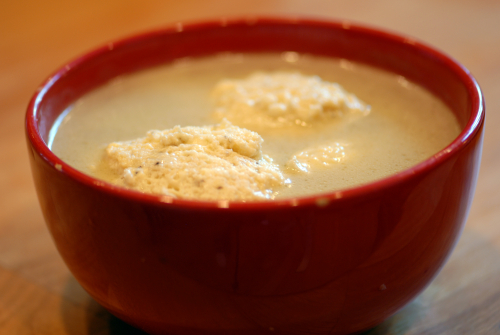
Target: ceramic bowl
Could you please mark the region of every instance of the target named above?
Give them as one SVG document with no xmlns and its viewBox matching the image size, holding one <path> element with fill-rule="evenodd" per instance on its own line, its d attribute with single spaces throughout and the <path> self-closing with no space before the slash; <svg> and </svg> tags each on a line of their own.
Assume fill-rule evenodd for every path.
<svg viewBox="0 0 500 335">
<path fill-rule="evenodd" d="M 58 249 L 73 275 L 91 296 L 117 317 L 152 334 L 343 334 L 361 331 L 376 325 L 416 297 L 430 282 L 442 267 L 458 239 L 467 217 L 474 191 L 479 167 L 483 134 L 484 104 L 481 91 L 474 79 L 464 67 L 440 52 L 413 39 L 341 21 L 337 22 L 279 18 L 251 18 L 178 25 L 108 44 L 69 63 L 53 74 L 38 90 L 31 101 L 26 116 L 26 133 L 33 176 L 44 217 Z M 308 197 L 251 203 L 191 201 L 144 194 L 111 185 L 77 171 L 58 158 L 46 145 L 50 130 L 58 116 L 79 97 L 117 76 L 166 63 L 185 56 L 197 57 L 224 52 L 250 53 L 291 51 L 346 59 L 367 64 L 396 73 L 428 89 L 445 102 L 454 112 L 463 130 L 450 145 L 418 165 L 382 180 L 354 188 Z"/>
</svg>

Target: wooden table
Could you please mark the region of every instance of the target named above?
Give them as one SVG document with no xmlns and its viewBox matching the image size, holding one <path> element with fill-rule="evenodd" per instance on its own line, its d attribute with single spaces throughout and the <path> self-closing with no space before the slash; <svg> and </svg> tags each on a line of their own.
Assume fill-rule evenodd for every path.
<svg viewBox="0 0 500 335">
<path fill-rule="evenodd" d="M 500 78 L 500 2 L 493 0 L 382 0 L 378 1 L 344 0 L 287 0 L 245 1 L 223 0 L 148 1 L 90 0 L 81 2 L 56 0 L 36 1 L 0 1 L 0 181 L 2 191 L 0 195 L 0 334 L 22 335 L 99 334 L 144 334 L 110 315 L 85 293 L 69 272 L 59 256 L 46 229 L 38 204 L 28 163 L 23 126 L 24 112 L 29 99 L 39 83 L 64 62 L 98 45 L 131 34 L 179 21 L 235 15 L 276 14 L 307 15 L 347 19 L 400 32 L 428 42 L 456 58 L 472 71 L 484 90 L 488 112 L 482 165 L 475 198 L 465 230 L 450 260 L 436 279 L 414 302 L 366 334 L 500 334 L 500 177 L 497 171 L 500 167 Z"/>
</svg>

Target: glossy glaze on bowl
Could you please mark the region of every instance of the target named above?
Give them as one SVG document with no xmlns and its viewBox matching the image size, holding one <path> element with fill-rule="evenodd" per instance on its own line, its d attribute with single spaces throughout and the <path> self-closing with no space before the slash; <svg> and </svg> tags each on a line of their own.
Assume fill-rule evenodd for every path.
<svg viewBox="0 0 500 335">
<path fill-rule="evenodd" d="M 59 251 L 75 277 L 93 297 L 115 315 L 153 334 L 246 334 L 265 333 L 294 334 L 344 334 L 369 328 L 384 320 L 416 296 L 439 271 L 458 239 L 470 206 L 478 173 L 483 133 L 484 105 L 479 88 L 467 70 L 448 57 L 412 39 L 342 22 L 287 19 L 222 20 L 221 21 L 177 26 L 109 44 L 70 63 L 54 74 L 39 90 L 28 108 L 26 126 L 32 171 L 44 216 Z M 356 188 L 309 197 L 250 203 L 188 201 L 143 194 L 110 185 L 78 172 L 57 158 L 45 145 L 50 128 L 58 115 L 83 94 L 117 76 L 181 58 L 225 52 L 275 52 L 290 51 L 350 59 L 395 72 L 427 88 L 448 104 L 464 129 L 452 144 L 421 164 L 385 179 Z"/>
</svg>

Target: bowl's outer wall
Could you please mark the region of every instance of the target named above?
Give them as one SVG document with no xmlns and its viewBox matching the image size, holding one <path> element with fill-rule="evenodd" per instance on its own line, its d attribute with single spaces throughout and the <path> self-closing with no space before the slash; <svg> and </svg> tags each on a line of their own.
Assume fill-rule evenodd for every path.
<svg viewBox="0 0 500 335">
<path fill-rule="evenodd" d="M 480 161 L 483 128 L 482 121 L 479 129 L 460 149 L 433 168 L 365 194 L 295 207 L 282 206 L 232 210 L 220 208 L 189 208 L 140 200 L 104 191 L 65 172 L 42 152 L 29 129 L 27 135 L 33 175 L 43 214 L 58 249 L 74 276 L 95 299 L 117 316 L 153 334 L 254 334 L 259 331 L 289 334 L 342 334 L 369 328 L 395 312 L 419 293 L 439 271 L 457 240 L 467 216 L 474 190 Z M 401 73 L 431 89 L 450 105 L 463 125 L 470 118 L 472 102 L 467 97 L 467 90 L 456 75 L 431 57 L 412 52 L 413 44 L 394 42 L 380 34 L 371 36 L 334 26 L 313 26 L 306 29 L 287 25 L 261 26 L 236 25 L 232 28 L 193 33 L 156 33 L 111 46 L 109 52 L 100 51 L 97 59 L 90 57 L 73 63 L 74 70 L 58 74 L 38 105 L 36 118 L 39 133 L 45 139 L 53 121 L 75 99 L 94 87 L 121 73 L 130 72 L 188 54 L 197 55 L 219 51 L 296 51 L 343 57 L 373 64 Z"/>
</svg>

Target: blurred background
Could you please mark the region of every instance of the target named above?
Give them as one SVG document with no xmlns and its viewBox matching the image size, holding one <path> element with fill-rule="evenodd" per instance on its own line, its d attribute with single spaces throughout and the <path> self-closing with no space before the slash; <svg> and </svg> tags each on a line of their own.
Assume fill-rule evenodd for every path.
<svg viewBox="0 0 500 335">
<path fill-rule="evenodd" d="M 486 132 L 481 170 L 476 195 L 464 233 L 449 261 L 440 274 L 421 296 L 387 321 L 365 334 L 500 334 L 500 145 L 500 114 L 500 1 L 492 0 L 273 0 L 155 1 L 112 0 L 104 1 L 20 0 L 14 1 L 0 0 L 0 188 L 0 330 L 0 334 L 56 334 L 144 334 L 113 317 L 91 299 L 75 281 L 59 257 L 46 228 L 40 211 L 30 173 L 23 128 L 24 113 L 31 95 L 45 78 L 64 63 L 104 43 L 143 31 L 162 27 L 176 22 L 231 16 L 280 15 L 343 19 L 408 35 L 436 47 L 455 58 L 471 71 L 484 91 L 487 108 Z"/>
</svg>

